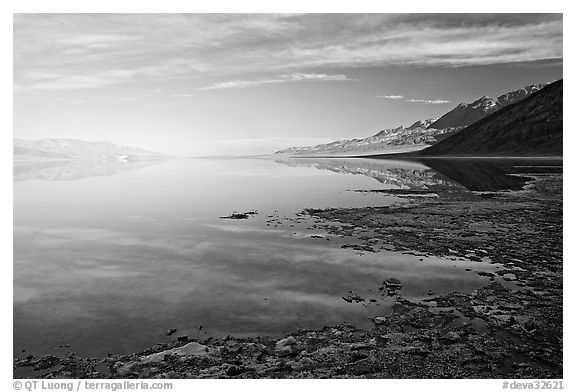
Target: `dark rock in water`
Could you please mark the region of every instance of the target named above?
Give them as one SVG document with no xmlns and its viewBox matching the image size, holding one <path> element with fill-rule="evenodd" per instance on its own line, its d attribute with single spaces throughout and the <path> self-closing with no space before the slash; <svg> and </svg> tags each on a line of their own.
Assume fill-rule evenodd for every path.
<svg viewBox="0 0 576 392">
<path fill-rule="evenodd" d="M 393 289 L 400 289 L 402 286 L 401 282 L 399 279 L 395 278 L 390 278 L 386 280 L 382 283 L 388 288 Z"/>
<path fill-rule="evenodd" d="M 384 281 L 382 285 L 379 289 L 381 291 L 386 290 L 388 296 L 395 296 L 397 291 L 402 289 L 402 285 L 400 280 L 396 278 L 389 278 Z"/>
<path fill-rule="evenodd" d="M 177 332 L 177 329 L 173 328 L 171 329 L 168 330 L 168 332 L 167 330 L 165 334 L 168 336 L 170 336 Z"/>
<path fill-rule="evenodd" d="M 387 319 L 386 317 L 377 317 L 373 320 L 376 325 L 382 325 L 386 324 L 388 320 Z"/>
<path fill-rule="evenodd" d="M 221 216 L 220 219 L 248 219 L 249 217 L 257 214 L 257 211 L 255 210 L 251 211 L 245 212 L 242 213 L 234 212 L 230 215 L 228 216 Z"/>
<path fill-rule="evenodd" d="M 186 342 L 190 340 L 189 336 L 185 335 L 177 337 L 177 341 L 182 342 L 182 341 L 186 341 Z"/>
<path fill-rule="evenodd" d="M 356 294 L 352 294 L 350 295 L 342 296 L 342 299 L 349 303 L 355 302 L 357 303 L 366 301 L 365 300 L 365 299 Z"/>
</svg>

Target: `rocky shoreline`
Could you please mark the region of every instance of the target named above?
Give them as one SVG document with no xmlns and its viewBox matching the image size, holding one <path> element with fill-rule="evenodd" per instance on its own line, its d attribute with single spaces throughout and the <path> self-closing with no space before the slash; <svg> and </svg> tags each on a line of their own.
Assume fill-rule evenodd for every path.
<svg viewBox="0 0 576 392">
<path fill-rule="evenodd" d="M 428 255 L 458 257 L 476 261 L 498 263 L 504 267 L 493 273 L 485 273 L 493 282 L 471 293 L 454 292 L 443 296 L 431 296 L 418 302 L 409 301 L 396 293 L 401 281 L 381 282 L 385 290 L 392 290 L 396 299 L 390 314 L 375 318 L 373 330 L 363 330 L 344 324 L 312 330 L 299 329 L 282 338 L 256 337 L 195 340 L 186 336 L 178 336 L 170 343 L 157 345 L 142 352 L 128 355 L 110 355 L 105 358 L 82 358 L 72 353 L 65 358 L 51 355 L 38 358 L 31 356 L 14 360 L 14 369 L 29 369 L 32 378 L 346 378 L 357 377 L 380 378 L 563 378 L 562 347 L 562 174 L 536 175 L 523 190 L 515 192 L 444 192 L 440 189 L 428 189 L 425 194 L 436 193 L 440 197 L 421 197 L 415 192 L 407 193 L 407 203 L 385 207 L 340 209 L 305 210 L 328 233 L 351 239 L 343 246 L 364 252 L 375 252 L 384 249 Z M 493 280 L 497 276 L 514 284 L 511 289 Z M 357 236 L 358 231 L 371 231 L 373 236 Z M 353 296 L 347 296 L 346 302 L 358 300 Z"/>
</svg>

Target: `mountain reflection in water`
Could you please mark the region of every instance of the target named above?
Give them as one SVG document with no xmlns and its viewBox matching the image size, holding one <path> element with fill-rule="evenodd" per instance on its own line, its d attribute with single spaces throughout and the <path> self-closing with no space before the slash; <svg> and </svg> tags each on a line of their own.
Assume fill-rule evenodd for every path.
<svg viewBox="0 0 576 392">
<path fill-rule="evenodd" d="M 98 176 L 110 176 L 125 172 L 139 169 L 165 162 L 165 160 L 116 160 L 112 161 L 106 160 L 102 161 L 96 160 L 60 160 L 38 161 L 14 160 L 13 181 L 18 182 L 29 180 L 58 181 L 69 181 Z"/>
<path fill-rule="evenodd" d="M 471 159 L 455 158 L 449 159 L 439 158 L 395 160 L 390 159 L 346 158 L 298 158 L 287 160 L 277 161 L 290 166 L 306 166 L 338 173 L 358 174 L 371 177 L 383 184 L 390 185 L 403 189 L 424 190 L 444 190 L 452 188 L 464 188 L 471 191 L 486 191 L 519 190 L 524 186 L 531 175 L 543 172 L 562 172 L 562 160 L 556 159 L 491 159 L 481 158 Z"/>
</svg>

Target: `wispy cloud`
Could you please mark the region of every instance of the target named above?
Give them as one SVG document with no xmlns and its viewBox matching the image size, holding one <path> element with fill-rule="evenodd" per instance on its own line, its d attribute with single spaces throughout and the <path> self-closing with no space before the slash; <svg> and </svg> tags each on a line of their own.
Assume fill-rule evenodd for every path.
<svg viewBox="0 0 576 392">
<path fill-rule="evenodd" d="M 118 100 L 123 101 L 139 101 L 145 99 L 147 99 L 161 95 L 163 95 L 164 90 L 160 89 L 154 89 L 144 93 L 135 95 L 119 97 Z"/>
<path fill-rule="evenodd" d="M 378 98 L 394 100 L 401 100 L 405 98 L 401 95 L 386 95 L 384 96 L 375 96 Z"/>
<path fill-rule="evenodd" d="M 140 96 L 125 97 L 121 97 L 117 99 L 120 101 L 138 101 L 147 97 L 143 95 Z"/>
<path fill-rule="evenodd" d="M 57 98 L 56 101 L 72 105 L 81 104 L 86 103 L 86 100 L 77 98 L 67 98 L 59 97 L 61 98 Z"/>
<path fill-rule="evenodd" d="M 408 99 L 405 101 L 415 103 L 434 104 L 444 104 L 452 102 L 450 100 L 436 99 L 428 100 L 430 99 Z"/>
<path fill-rule="evenodd" d="M 182 93 L 178 94 L 173 94 L 170 96 L 175 97 L 190 98 L 201 97 L 201 95 L 185 93 Z"/>
<path fill-rule="evenodd" d="M 328 74 L 306 73 L 293 73 L 291 74 L 285 74 L 274 78 L 266 79 L 244 80 L 236 80 L 217 83 L 209 86 L 200 88 L 200 90 L 234 89 L 252 87 L 268 84 L 275 84 L 292 82 L 313 81 L 354 81 L 355 79 L 348 78 L 346 75 L 340 74 Z"/>
<path fill-rule="evenodd" d="M 402 95 L 384 95 L 382 96 L 375 96 L 375 98 L 399 101 L 412 103 L 435 104 L 446 104 L 451 102 L 453 101 L 442 99 L 421 99 L 407 98 Z"/>
<path fill-rule="evenodd" d="M 208 87 L 221 88 L 236 88 L 309 79 L 307 75 L 329 75 L 348 68 L 399 65 L 453 67 L 563 59 L 562 15 L 528 14 L 465 15 L 457 14 L 412 14 L 408 15 L 356 14 L 315 14 L 293 15 L 246 14 L 20 14 L 14 17 L 14 79 L 16 92 L 36 90 L 64 90 L 96 88 L 122 83 L 181 79 L 194 80 L 201 87 L 202 80 L 225 80 Z M 262 78 L 272 72 L 282 75 L 300 75 L 289 78 Z"/>
</svg>

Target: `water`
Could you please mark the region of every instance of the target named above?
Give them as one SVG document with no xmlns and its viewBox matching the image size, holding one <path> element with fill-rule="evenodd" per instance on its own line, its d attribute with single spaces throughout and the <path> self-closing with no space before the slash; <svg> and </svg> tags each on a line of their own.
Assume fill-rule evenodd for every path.
<svg viewBox="0 0 576 392">
<path fill-rule="evenodd" d="M 394 299 L 377 294 L 383 278 L 398 277 L 403 283 L 402 296 L 421 299 L 429 289 L 439 294 L 457 290 L 471 290 L 485 284 L 487 279 L 465 269 L 491 271 L 499 266 L 451 259 L 427 258 L 391 252 L 361 253 L 339 247 L 346 239 L 328 236 L 314 227 L 312 220 L 296 215 L 305 208 L 379 206 L 403 202 L 401 197 L 352 190 L 442 187 L 459 191 L 490 190 L 483 174 L 481 184 L 463 186 L 446 167 L 434 170 L 424 163 L 375 160 L 301 160 L 283 163 L 270 160 L 194 160 L 106 164 L 57 162 L 15 165 L 14 178 L 14 356 L 72 352 L 88 356 L 134 352 L 169 339 L 163 332 L 171 328 L 178 328 L 176 336 L 279 335 L 299 327 L 313 328 L 345 321 L 368 329 L 371 325 L 369 318 L 387 314 Z M 518 173 L 549 166 L 551 162 L 521 163 L 507 161 L 505 165 L 514 177 L 490 168 L 488 178 L 496 179 L 499 187 L 518 188 Z M 364 297 L 378 299 L 377 303 L 349 304 L 341 299 L 350 289 Z M 218 217 L 257 209 L 258 214 L 246 220 L 231 220 Z"/>
</svg>

